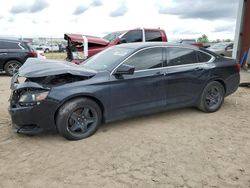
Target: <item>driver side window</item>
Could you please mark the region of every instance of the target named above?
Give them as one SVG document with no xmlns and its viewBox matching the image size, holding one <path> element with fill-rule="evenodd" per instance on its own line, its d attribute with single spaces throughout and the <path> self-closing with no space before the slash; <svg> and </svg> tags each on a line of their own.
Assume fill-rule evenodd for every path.
<svg viewBox="0 0 250 188">
<path fill-rule="evenodd" d="M 135 67 L 135 71 L 142 70 L 158 68 L 163 67 L 163 48 L 161 47 L 155 47 L 157 48 L 152 48 L 143 50 L 137 53 L 128 59 L 124 64 L 130 65 L 134 67 Z"/>
</svg>

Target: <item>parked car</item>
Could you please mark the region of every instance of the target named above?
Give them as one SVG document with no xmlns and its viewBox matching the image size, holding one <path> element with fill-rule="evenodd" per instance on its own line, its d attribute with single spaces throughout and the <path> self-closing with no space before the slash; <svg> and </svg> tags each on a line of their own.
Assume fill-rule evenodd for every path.
<svg viewBox="0 0 250 188">
<path fill-rule="evenodd" d="M 223 103 L 224 98 L 237 90 L 240 78 L 239 73 L 240 67 L 235 60 L 226 58 L 219 56 L 212 52 L 189 45 L 174 44 L 151 42 L 149 43 L 140 43 L 122 44 L 108 48 L 89 59 L 83 64 L 79 65 L 68 62 L 63 62 L 52 60 L 41 60 L 35 63 L 31 60 L 28 61 L 20 68 L 19 73 L 14 76 L 11 83 L 12 92 L 9 111 L 11 115 L 13 124 L 15 126 L 18 133 L 30 134 L 34 134 L 45 131 L 49 131 L 58 132 L 67 139 L 74 140 L 82 139 L 94 134 L 101 123 L 107 122 L 169 109 L 191 106 L 195 106 L 205 112 L 214 112 L 218 110 Z M 26 77 L 25 83 L 18 83 L 18 76 Z"/>
<path fill-rule="evenodd" d="M 180 43 L 185 44 L 193 45 L 199 47 L 203 47 L 205 46 L 201 43 L 195 41 L 197 40 L 193 39 L 182 39 L 181 38 Z"/>
<path fill-rule="evenodd" d="M 53 44 L 49 45 L 40 45 L 40 46 L 36 48 L 36 50 L 40 50 L 44 52 L 44 53 L 55 52 L 59 52 L 59 46 L 56 44 Z"/>
<path fill-rule="evenodd" d="M 11 76 L 18 71 L 18 70 L 27 59 L 27 58 L 32 57 L 37 57 L 37 54 L 35 50 L 31 48 L 27 42 L 19 40 L 7 39 L 0 39 L 0 70 L 4 70 L 6 73 L 6 74 Z"/>
<path fill-rule="evenodd" d="M 215 52 L 215 53 L 223 56 L 232 57 L 233 47 L 233 43 L 231 42 L 219 42 L 221 43 L 217 43 L 209 47 L 208 50 Z"/>
<path fill-rule="evenodd" d="M 142 42 L 150 42 L 154 41 L 161 42 L 167 42 L 167 37 L 165 31 L 161 29 L 150 29 L 142 28 L 140 29 L 135 29 L 123 31 L 119 31 L 113 32 L 108 34 L 102 38 L 92 36 L 76 34 L 65 34 L 64 37 L 68 42 L 68 45 L 66 49 L 67 51 L 67 59 L 76 63 L 78 63 L 82 62 L 86 59 L 96 54 L 105 49 L 115 45 L 123 43 Z"/>
</svg>

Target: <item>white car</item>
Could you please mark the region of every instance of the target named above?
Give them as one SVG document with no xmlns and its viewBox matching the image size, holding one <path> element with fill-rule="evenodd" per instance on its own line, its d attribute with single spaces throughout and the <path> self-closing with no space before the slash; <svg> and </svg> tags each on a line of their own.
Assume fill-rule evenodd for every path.
<svg viewBox="0 0 250 188">
<path fill-rule="evenodd" d="M 36 50 L 41 50 L 45 53 L 54 52 L 58 52 L 59 50 L 59 46 L 57 44 L 54 44 L 50 45 L 41 45 L 38 47 L 36 47 Z"/>
</svg>

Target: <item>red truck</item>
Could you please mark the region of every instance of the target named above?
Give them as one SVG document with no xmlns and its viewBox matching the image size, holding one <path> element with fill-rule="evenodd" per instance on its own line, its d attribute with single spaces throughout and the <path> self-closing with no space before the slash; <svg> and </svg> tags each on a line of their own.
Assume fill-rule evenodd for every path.
<svg viewBox="0 0 250 188">
<path fill-rule="evenodd" d="M 140 42 L 153 42 L 151 41 L 168 42 L 167 37 L 165 31 L 161 29 L 152 29 L 141 28 L 137 29 L 134 29 L 125 31 L 121 31 L 113 32 L 108 34 L 102 38 L 92 36 L 77 34 L 65 34 L 63 39 L 67 40 L 68 44 L 66 48 L 67 52 L 67 57 L 69 61 L 72 61 L 76 63 L 79 63 L 92 56 L 109 47 L 119 44 L 123 43 Z"/>
</svg>

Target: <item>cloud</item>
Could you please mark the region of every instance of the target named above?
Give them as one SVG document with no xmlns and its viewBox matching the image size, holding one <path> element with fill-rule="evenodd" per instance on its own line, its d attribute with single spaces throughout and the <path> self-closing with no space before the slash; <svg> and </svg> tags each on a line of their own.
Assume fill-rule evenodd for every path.
<svg viewBox="0 0 250 188">
<path fill-rule="evenodd" d="M 36 13 L 41 11 L 49 6 L 50 5 L 46 2 L 48 1 L 42 0 L 35 0 L 33 4 L 29 5 L 25 4 L 20 4 L 12 6 L 10 10 L 10 13 L 14 14 L 27 13 Z"/>
<path fill-rule="evenodd" d="M 48 7 L 50 5 L 46 2 L 48 1 L 40 0 L 36 0 L 31 6 L 29 11 L 30 13 L 34 13 L 39 12 Z"/>
<path fill-rule="evenodd" d="M 176 29 L 172 31 L 171 32 L 171 33 L 181 35 L 196 35 L 201 33 L 194 30 L 188 30 L 183 28 L 179 28 L 177 29 Z"/>
<path fill-rule="evenodd" d="M 23 13 L 28 12 L 28 8 L 30 8 L 26 5 L 16 5 L 12 6 L 12 8 L 10 9 L 10 13 L 15 14 Z"/>
<path fill-rule="evenodd" d="M 235 30 L 235 25 L 233 24 L 229 25 L 225 25 L 217 27 L 216 26 L 213 30 L 213 32 L 215 32 L 230 33 Z"/>
<path fill-rule="evenodd" d="M 73 15 L 78 15 L 82 14 L 89 9 L 87 8 L 89 7 L 82 6 L 78 6 L 73 13 Z"/>
<path fill-rule="evenodd" d="M 9 22 L 11 23 L 14 22 L 14 18 L 9 18 L 8 21 Z"/>
<path fill-rule="evenodd" d="M 219 0 L 221 1 L 215 0 L 211 0 L 207 1 L 201 0 L 178 0 L 180 1 L 175 1 L 172 6 L 166 7 L 162 7 L 161 5 L 158 10 L 159 14 L 163 14 L 176 15 L 180 18 L 185 19 L 191 19 L 198 18 L 207 20 L 226 19 L 235 19 L 236 17 L 236 11 L 238 11 L 234 8 L 237 7 L 238 1 L 239 0 Z"/>
<path fill-rule="evenodd" d="M 92 1 L 91 6 L 96 7 L 104 5 L 103 4 L 101 0 L 93 0 L 93 3 Z"/>
<path fill-rule="evenodd" d="M 127 6 L 124 4 L 122 4 L 122 5 L 113 11 L 109 14 L 111 17 L 117 17 L 125 15 L 128 10 Z"/>
</svg>

